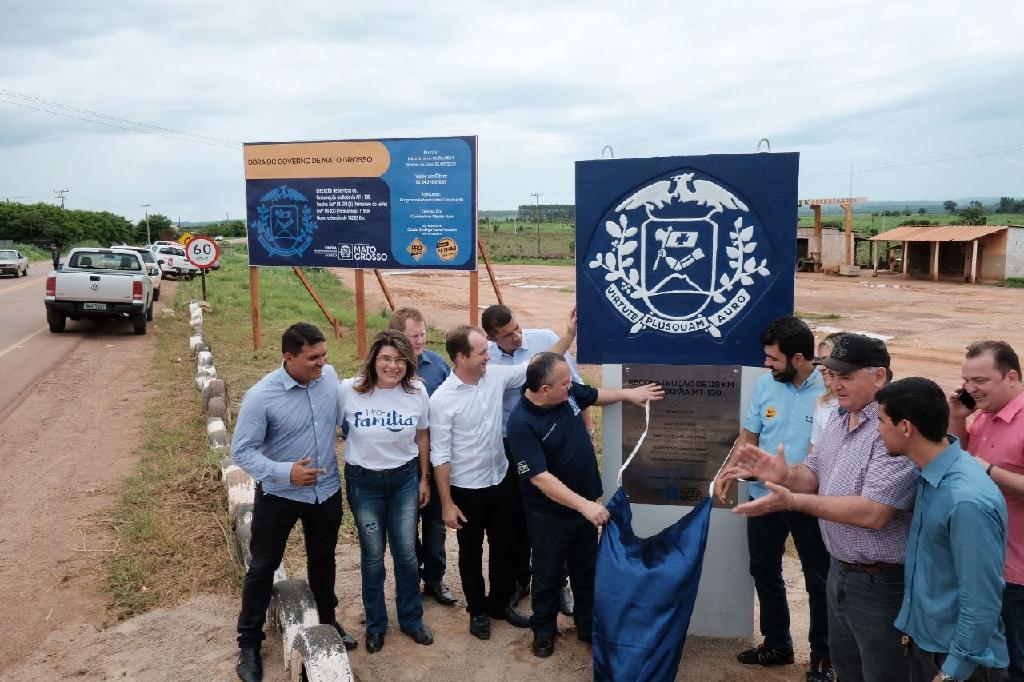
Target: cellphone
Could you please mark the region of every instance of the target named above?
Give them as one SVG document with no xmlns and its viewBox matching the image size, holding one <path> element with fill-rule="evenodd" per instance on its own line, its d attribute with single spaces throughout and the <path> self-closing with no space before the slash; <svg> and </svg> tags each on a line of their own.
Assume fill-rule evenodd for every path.
<svg viewBox="0 0 1024 682">
<path fill-rule="evenodd" d="M 974 410 L 976 407 L 976 401 L 965 389 L 960 389 L 956 395 L 957 400 L 970 410 Z"/>
</svg>

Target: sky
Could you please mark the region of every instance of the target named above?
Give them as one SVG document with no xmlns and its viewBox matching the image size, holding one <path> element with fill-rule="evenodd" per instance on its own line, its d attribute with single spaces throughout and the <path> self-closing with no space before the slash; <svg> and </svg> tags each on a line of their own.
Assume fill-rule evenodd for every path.
<svg viewBox="0 0 1024 682">
<path fill-rule="evenodd" d="M 1024 196 L 1024 4 L 1018 0 L 901 2 L 891 0 L 829 3 L 796 1 L 648 2 L 386 2 L 382 3 L 155 0 L 130 3 L 55 0 L 43 3 L 0 2 L 0 200 L 57 202 L 53 190 L 64 189 L 67 208 L 108 210 L 137 221 L 147 210 L 187 222 L 245 215 L 242 142 L 476 135 L 479 139 L 480 209 L 512 209 L 523 203 L 573 203 L 575 161 L 613 155 L 617 158 L 754 152 L 766 137 L 772 151 L 800 152 L 800 197 L 849 196 L 864 196 L 874 200 L 937 200 L 973 196 Z"/>
</svg>

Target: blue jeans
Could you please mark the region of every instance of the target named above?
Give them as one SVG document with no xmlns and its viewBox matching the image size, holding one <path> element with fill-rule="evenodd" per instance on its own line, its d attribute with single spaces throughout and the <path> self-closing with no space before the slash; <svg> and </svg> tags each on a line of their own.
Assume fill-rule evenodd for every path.
<svg viewBox="0 0 1024 682">
<path fill-rule="evenodd" d="M 360 542 L 362 591 L 367 633 L 385 633 L 389 624 L 384 593 L 386 571 L 384 562 L 385 548 L 389 541 L 394 564 L 396 587 L 396 607 L 400 628 L 413 633 L 423 627 L 418 566 L 415 550 L 418 515 L 418 492 L 419 474 L 418 461 L 413 459 L 403 465 L 391 470 L 375 471 L 351 464 L 345 464 L 345 475 L 349 504 L 354 516 Z"/>
<path fill-rule="evenodd" d="M 1006 583 L 1003 598 L 1002 615 L 1009 654 L 1009 678 L 1011 682 L 1024 682 L 1024 585 Z"/>
<path fill-rule="evenodd" d="M 905 682 L 907 675 L 906 655 L 901 640 L 901 634 L 892 626 L 901 607 L 904 589 L 904 570 L 902 565 L 895 566 L 881 573 L 869 574 L 848 569 L 833 558 L 827 580 L 829 643 L 831 661 L 841 682 Z"/>
</svg>

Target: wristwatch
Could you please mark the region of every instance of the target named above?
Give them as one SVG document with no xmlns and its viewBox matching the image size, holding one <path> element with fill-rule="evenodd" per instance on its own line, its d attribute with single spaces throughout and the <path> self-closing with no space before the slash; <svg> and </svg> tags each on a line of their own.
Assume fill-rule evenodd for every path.
<svg viewBox="0 0 1024 682">
<path fill-rule="evenodd" d="M 955 682 L 959 679 L 954 677 L 940 670 L 938 675 L 940 680 L 944 682 Z"/>
</svg>

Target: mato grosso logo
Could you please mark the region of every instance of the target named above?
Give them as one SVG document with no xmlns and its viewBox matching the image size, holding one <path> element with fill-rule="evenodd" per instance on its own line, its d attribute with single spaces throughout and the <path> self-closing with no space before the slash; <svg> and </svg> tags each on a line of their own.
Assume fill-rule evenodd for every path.
<svg viewBox="0 0 1024 682">
<path fill-rule="evenodd" d="M 602 217 L 590 254 L 589 267 L 592 278 L 603 273 L 605 298 L 631 324 L 630 335 L 649 329 L 672 334 L 703 332 L 720 339 L 730 322 L 738 318 L 770 276 L 769 262 L 772 255 L 770 246 L 759 247 L 757 231 L 762 228 L 744 201 L 714 181 L 694 171 L 678 173 L 655 181 L 643 186 Z"/>
<path fill-rule="evenodd" d="M 283 257 L 301 256 L 312 243 L 313 233 L 318 227 L 308 200 L 303 194 L 285 185 L 267 191 L 256 206 L 257 218 L 252 226 L 257 230 L 259 242 L 270 255 Z"/>
</svg>

